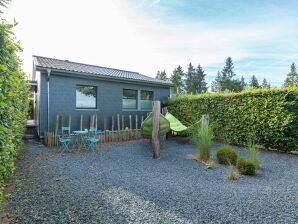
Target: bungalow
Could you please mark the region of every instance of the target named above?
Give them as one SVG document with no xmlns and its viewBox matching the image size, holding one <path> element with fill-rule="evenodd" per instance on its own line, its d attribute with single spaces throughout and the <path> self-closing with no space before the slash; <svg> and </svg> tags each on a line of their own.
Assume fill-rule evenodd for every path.
<svg viewBox="0 0 298 224">
<path fill-rule="evenodd" d="M 99 124 L 99 128 L 103 129 L 103 118 L 111 119 L 112 116 L 116 114 L 145 116 L 152 108 L 152 100 L 164 100 L 170 96 L 170 89 L 173 85 L 169 82 L 156 79 L 134 72 L 68 61 L 38 56 L 33 56 L 33 66 L 32 83 L 36 84 L 35 106 L 34 117 L 39 138 L 43 136 L 44 131 L 51 130 L 55 125 L 56 115 L 68 116 L 72 115 L 72 130 L 78 130 L 80 126 L 80 117 L 82 113 L 84 118 L 84 128 L 90 127 L 87 118 L 94 114 L 98 114 Z"/>
</svg>

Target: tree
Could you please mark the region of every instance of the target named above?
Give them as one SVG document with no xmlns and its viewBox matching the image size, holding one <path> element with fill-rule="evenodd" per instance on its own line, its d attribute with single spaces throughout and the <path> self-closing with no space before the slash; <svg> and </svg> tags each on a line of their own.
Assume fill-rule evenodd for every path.
<svg viewBox="0 0 298 224">
<path fill-rule="evenodd" d="M 186 75 L 185 85 L 185 89 L 187 93 L 192 93 L 192 94 L 196 93 L 196 89 L 193 80 L 194 82 L 194 77 L 196 73 L 195 69 L 191 63 L 189 63 L 189 65 Z"/>
<path fill-rule="evenodd" d="M 259 88 L 260 86 L 257 79 L 255 75 L 254 74 L 251 78 L 251 80 L 249 86 L 252 88 Z"/>
<path fill-rule="evenodd" d="M 262 88 L 270 88 L 270 85 L 267 81 L 265 77 L 262 82 Z"/>
<path fill-rule="evenodd" d="M 231 57 L 229 57 L 226 59 L 225 66 L 222 71 L 222 76 L 227 78 L 228 79 L 232 79 L 235 75 L 234 71 L 234 67 L 233 62 Z"/>
<path fill-rule="evenodd" d="M 241 83 L 242 90 L 244 90 L 247 86 L 247 82 L 246 84 L 245 80 L 243 76 L 241 76 L 240 85 Z"/>
<path fill-rule="evenodd" d="M 212 91 L 228 91 L 239 92 L 243 90 L 244 88 L 243 84 L 241 81 L 241 80 L 236 79 L 232 79 L 235 75 L 234 71 L 234 67 L 233 62 L 231 57 L 228 57 L 226 60 L 225 65 L 222 71 L 217 73 L 217 77 L 215 79 L 212 84 Z"/>
<path fill-rule="evenodd" d="M 218 70 L 217 75 L 214 81 L 213 81 L 211 85 L 211 89 L 214 93 L 215 92 L 221 91 L 221 84 L 220 86 L 221 78 L 221 74 Z"/>
<path fill-rule="evenodd" d="M 287 74 L 287 77 L 284 83 L 284 87 L 287 87 L 298 86 L 298 78 L 297 69 L 295 63 L 292 63 L 291 65 L 291 69 L 290 73 Z"/>
<path fill-rule="evenodd" d="M 174 93 L 179 94 L 181 94 L 183 92 L 184 86 L 183 79 L 184 73 L 181 66 L 179 65 L 173 72 L 173 73 L 170 79 L 173 84 L 175 85 L 174 89 Z"/>
<path fill-rule="evenodd" d="M 158 71 L 156 77 L 155 78 L 157 79 L 166 81 L 167 80 L 167 76 L 165 70 L 161 71 L 162 72 Z"/>
<path fill-rule="evenodd" d="M 204 71 L 200 65 L 201 64 L 199 64 L 196 70 L 196 73 L 194 79 L 194 86 L 196 90 L 194 91 L 197 93 L 203 93 L 207 91 L 207 84 L 205 80 L 206 73 L 205 75 Z"/>
<path fill-rule="evenodd" d="M 6 7 L 7 5 L 10 1 L 11 0 L 0 0 L 0 7 Z M 1 13 L 2 13 L 1 9 L 0 12 Z"/>
</svg>

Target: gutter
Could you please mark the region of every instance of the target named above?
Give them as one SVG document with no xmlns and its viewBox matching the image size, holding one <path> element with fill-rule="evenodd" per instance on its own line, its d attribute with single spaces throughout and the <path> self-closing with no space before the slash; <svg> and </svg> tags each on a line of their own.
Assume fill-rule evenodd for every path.
<svg viewBox="0 0 298 224">
<path fill-rule="evenodd" d="M 47 69 L 47 130 L 49 133 L 50 126 L 49 121 L 50 123 L 50 84 L 49 86 L 50 79 L 51 69 Z"/>
</svg>

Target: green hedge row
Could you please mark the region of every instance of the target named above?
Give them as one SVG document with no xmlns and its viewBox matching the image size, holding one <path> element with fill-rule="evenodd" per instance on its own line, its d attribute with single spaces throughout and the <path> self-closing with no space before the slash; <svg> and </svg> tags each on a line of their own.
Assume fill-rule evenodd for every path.
<svg viewBox="0 0 298 224">
<path fill-rule="evenodd" d="M 2 23 L 0 25 L 0 199 L 1 197 L 1 188 L 6 177 L 13 171 L 16 155 L 22 144 L 22 137 L 24 133 L 24 129 L 26 120 L 28 104 L 28 86 L 26 81 L 24 72 L 21 69 L 19 60 L 17 54 L 21 49 L 15 41 L 11 30 L 14 26 Z"/>
<path fill-rule="evenodd" d="M 243 145 L 252 140 L 257 144 L 285 151 L 293 151 L 298 150 L 298 87 L 283 89 L 257 89 L 249 90 L 239 93 L 218 93 L 195 95 L 190 95 L 180 96 L 170 99 L 167 104 L 169 112 L 178 118 L 184 124 L 189 125 L 200 119 L 203 114 L 209 114 L 211 121 L 214 125 L 215 133 L 216 138 L 227 143 Z"/>
</svg>

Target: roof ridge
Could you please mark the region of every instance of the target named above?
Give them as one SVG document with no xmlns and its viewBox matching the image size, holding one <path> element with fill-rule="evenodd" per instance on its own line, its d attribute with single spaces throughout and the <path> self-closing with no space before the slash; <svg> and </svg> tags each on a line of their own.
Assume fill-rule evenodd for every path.
<svg viewBox="0 0 298 224">
<path fill-rule="evenodd" d="M 36 57 L 50 59 L 59 61 L 72 63 L 77 64 L 89 66 L 97 67 L 101 68 L 114 70 L 126 72 L 135 73 L 141 75 L 143 74 L 138 73 L 138 72 L 126 70 L 114 68 L 103 66 L 96 65 L 83 63 L 71 61 L 70 60 L 66 60 L 54 58 L 42 56 L 35 55 L 31 55 L 36 58 L 38 58 Z M 145 76 L 147 77 L 148 77 L 150 76 Z M 146 75 L 142 75 L 144 76 Z"/>
</svg>

